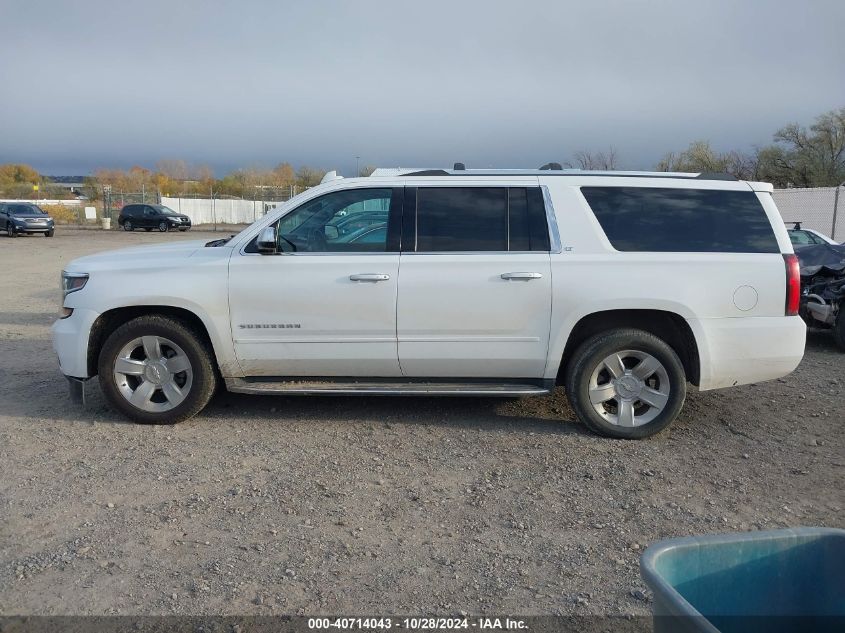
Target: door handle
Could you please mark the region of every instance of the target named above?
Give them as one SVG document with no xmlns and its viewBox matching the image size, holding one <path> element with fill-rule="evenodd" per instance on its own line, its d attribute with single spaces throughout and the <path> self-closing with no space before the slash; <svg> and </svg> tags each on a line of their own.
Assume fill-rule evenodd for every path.
<svg viewBox="0 0 845 633">
<path fill-rule="evenodd" d="M 353 274 L 349 276 L 350 281 L 361 282 L 375 282 L 386 281 L 390 279 L 390 276 L 387 274 Z"/>
<path fill-rule="evenodd" d="M 510 272 L 501 274 L 501 278 L 505 280 L 528 280 L 539 279 L 543 276 L 541 273 L 533 272 Z"/>
</svg>

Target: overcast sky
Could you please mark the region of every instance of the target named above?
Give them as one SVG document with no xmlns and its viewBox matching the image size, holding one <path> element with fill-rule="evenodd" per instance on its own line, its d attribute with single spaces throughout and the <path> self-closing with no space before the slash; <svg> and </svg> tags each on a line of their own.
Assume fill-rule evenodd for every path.
<svg viewBox="0 0 845 633">
<path fill-rule="evenodd" d="M 770 142 L 773 131 L 790 121 L 809 124 L 816 115 L 845 104 L 845 3 L 841 0 L 618 1 L 566 2 L 368 1 L 261 2 L 74 0 L 0 0 L 0 162 L 25 162 L 48 174 L 83 174 L 103 166 L 153 165 L 161 158 L 211 165 L 219 175 L 239 166 L 271 166 L 282 161 L 354 172 L 356 154 L 365 166 L 448 166 L 459 159 L 472 167 L 535 167 L 550 160 L 566 162 L 576 150 L 616 147 L 622 168 L 651 168 L 665 151 L 682 149 L 692 140 L 709 139 L 717 149 L 745 149 Z"/>
</svg>

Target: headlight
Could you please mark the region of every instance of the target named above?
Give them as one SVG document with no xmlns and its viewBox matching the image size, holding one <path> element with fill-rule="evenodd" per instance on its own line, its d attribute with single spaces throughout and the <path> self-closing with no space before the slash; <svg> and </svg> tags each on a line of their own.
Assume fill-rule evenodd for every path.
<svg viewBox="0 0 845 633">
<path fill-rule="evenodd" d="M 82 289 L 86 284 L 89 278 L 88 273 L 70 273 L 63 271 L 61 276 L 62 296 L 63 303 L 67 295 L 71 293 Z"/>
<path fill-rule="evenodd" d="M 170 218 L 170 221 L 177 224 L 181 222 L 181 220 L 177 218 Z"/>
</svg>

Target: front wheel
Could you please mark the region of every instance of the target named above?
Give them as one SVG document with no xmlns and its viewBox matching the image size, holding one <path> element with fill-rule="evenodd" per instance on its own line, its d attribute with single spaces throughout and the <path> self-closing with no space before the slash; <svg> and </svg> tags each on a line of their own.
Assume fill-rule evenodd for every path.
<svg viewBox="0 0 845 633">
<path fill-rule="evenodd" d="M 146 424 L 173 424 L 194 416 L 206 406 L 215 391 L 217 383 L 212 354 L 200 336 L 192 329 L 178 320 L 158 315 L 150 315 L 136 318 L 119 327 L 108 337 L 99 355 L 98 364 L 99 379 L 104 395 L 111 404 L 135 422 Z"/>
<path fill-rule="evenodd" d="M 7 233 L 9 238 L 13 238 L 17 237 L 17 233 L 16 229 L 14 225 L 10 223 L 7 223 L 6 227 Z"/>
<path fill-rule="evenodd" d="M 578 418 L 596 433 L 613 438 L 638 439 L 652 436 L 665 428 L 677 417 L 684 403 L 686 392 L 686 379 L 683 365 L 674 350 L 661 339 L 645 331 L 634 329 L 615 329 L 597 335 L 582 343 L 570 360 L 566 378 L 567 394 Z"/>
<path fill-rule="evenodd" d="M 169 230 L 169 226 L 167 222 L 162 221 L 158 226 L 158 230 L 161 232 L 166 232 Z"/>
<path fill-rule="evenodd" d="M 845 298 L 840 303 L 837 317 L 833 329 L 833 334 L 835 342 L 842 351 L 845 352 Z"/>
<path fill-rule="evenodd" d="M 53 237 L 54 233 L 54 229 L 51 229 L 44 233 L 45 237 Z"/>
</svg>

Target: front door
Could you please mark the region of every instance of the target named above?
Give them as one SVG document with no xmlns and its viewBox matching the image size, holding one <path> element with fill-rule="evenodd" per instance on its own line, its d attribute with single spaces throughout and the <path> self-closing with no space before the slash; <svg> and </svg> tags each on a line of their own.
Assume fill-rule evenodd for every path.
<svg viewBox="0 0 845 633">
<path fill-rule="evenodd" d="M 156 210 L 149 206 L 143 206 L 143 226 L 146 228 L 158 228 L 159 219 L 158 214 Z"/>
<path fill-rule="evenodd" d="M 548 350 L 551 307 L 551 276 L 548 226 L 540 190 L 534 180 L 533 186 L 489 187 L 423 186 L 407 189 L 397 312 L 398 347 L 402 373 L 407 377 L 542 378 Z M 412 231 L 416 238 L 410 244 L 404 236 Z"/>
<path fill-rule="evenodd" d="M 252 243 L 230 260 L 229 291 L 231 325 L 236 355 L 246 376 L 315 377 L 395 377 L 400 375 L 396 338 L 396 301 L 399 261 L 399 224 L 402 202 L 401 189 L 357 187 L 329 193 L 306 202 L 282 217 L 276 224 L 279 255 L 262 255 Z"/>
</svg>

